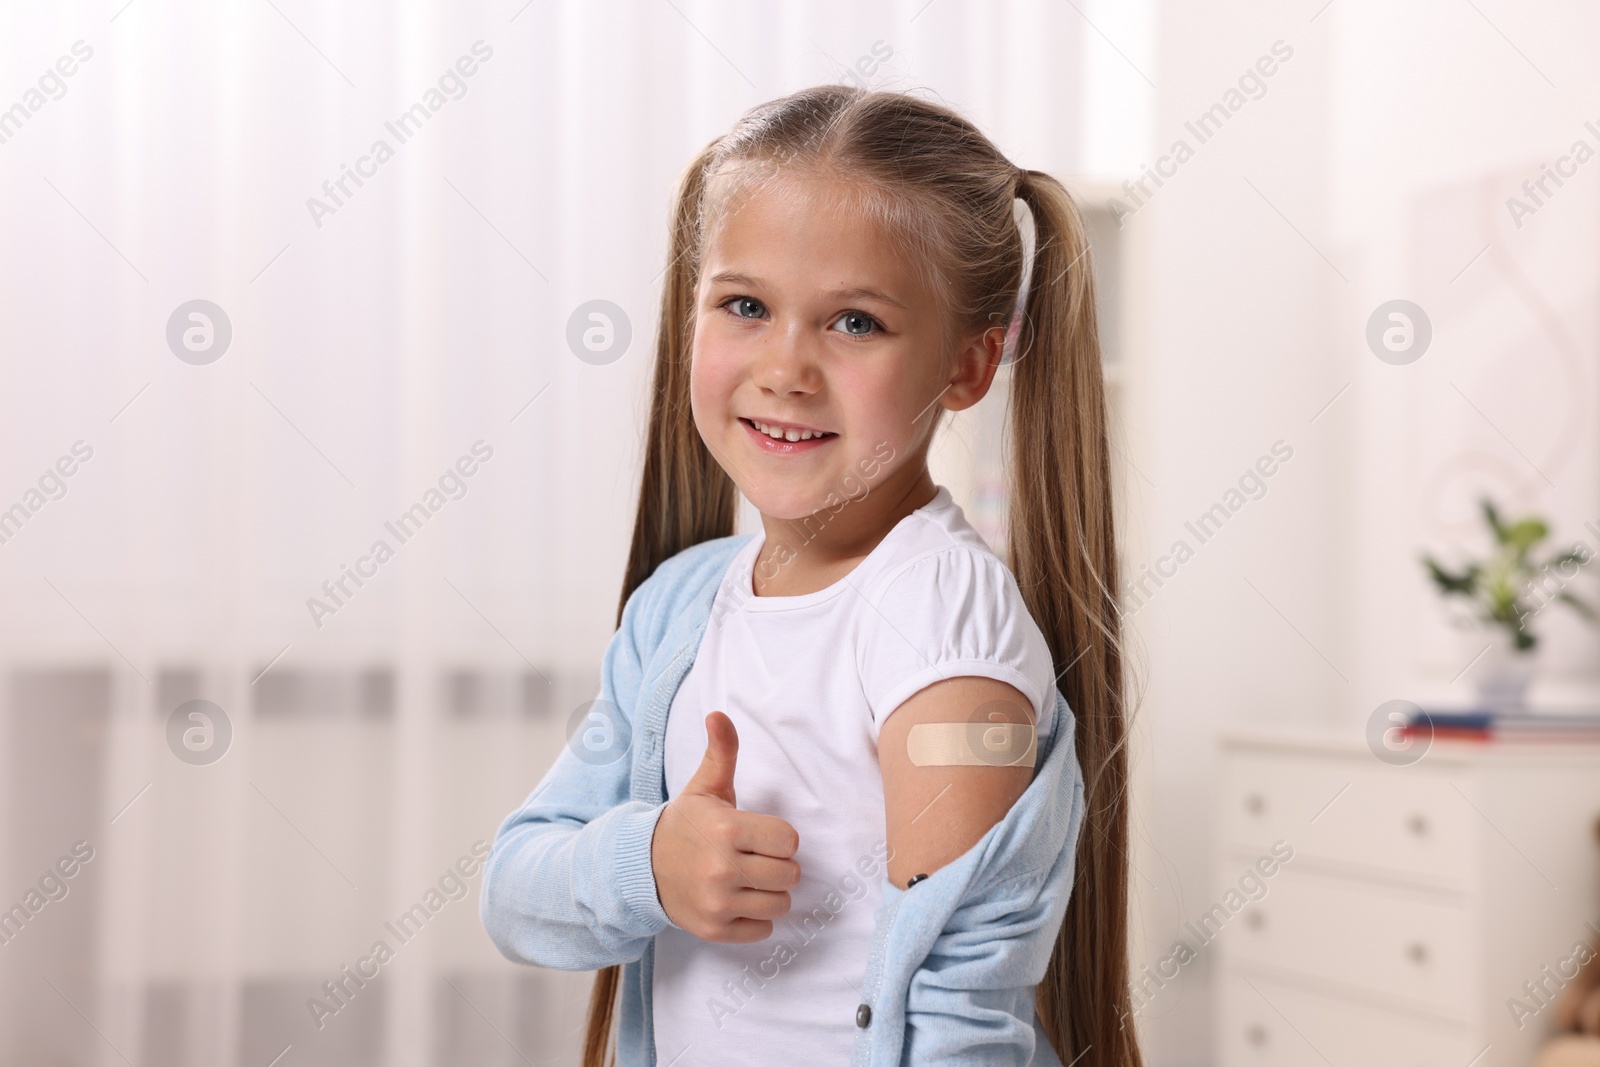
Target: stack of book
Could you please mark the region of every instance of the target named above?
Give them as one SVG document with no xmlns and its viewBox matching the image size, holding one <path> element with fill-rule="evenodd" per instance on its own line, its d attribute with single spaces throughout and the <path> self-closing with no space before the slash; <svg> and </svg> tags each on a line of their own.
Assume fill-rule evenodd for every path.
<svg viewBox="0 0 1600 1067">
<path fill-rule="evenodd" d="M 1449 711 L 1439 710 L 1422 710 L 1410 717 L 1401 731 L 1402 735 L 1445 740 L 1466 740 L 1547 743 L 1600 743 L 1600 713 L 1588 714 L 1550 713 L 1546 714 L 1500 713 L 1484 710 Z"/>
</svg>

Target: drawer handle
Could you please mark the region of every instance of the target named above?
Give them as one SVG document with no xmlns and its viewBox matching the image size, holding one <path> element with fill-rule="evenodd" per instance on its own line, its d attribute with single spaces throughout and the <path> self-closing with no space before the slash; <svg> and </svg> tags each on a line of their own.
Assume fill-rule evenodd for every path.
<svg viewBox="0 0 1600 1067">
<path fill-rule="evenodd" d="M 1246 1038 L 1250 1044 L 1259 1047 L 1263 1045 L 1267 1042 L 1268 1034 L 1264 1027 L 1257 1024 L 1253 1024 L 1246 1029 Z"/>
<path fill-rule="evenodd" d="M 1407 948 L 1407 954 L 1412 962 L 1421 965 L 1427 963 L 1429 956 L 1429 952 L 1427 946 L 1420 942 L 1413 942 Z"/>
<path fill-rule="evenodd" d="M 1266 805 L 1265 799 L 1258 793 L 1252 793 L 1246 797 L 1244 802 L 1246 810 L 1253 815 L 1260 815 L 1265 811 Z"/>
<path fill-rule="evenodd" d="M 1407 820 L 1407 828 L 1414 835 L 1420 837 L 1426 836 L 1429 830 L 1429 825 L 1427 819 L 1423 816 L 1419 814 L 1414 814 Z"/>
</svg>

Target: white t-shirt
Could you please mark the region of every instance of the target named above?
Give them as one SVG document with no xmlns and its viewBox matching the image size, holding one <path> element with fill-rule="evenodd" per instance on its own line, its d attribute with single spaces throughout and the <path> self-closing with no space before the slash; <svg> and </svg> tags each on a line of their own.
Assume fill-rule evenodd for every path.
<svg viewBox="0 0 1600 1067">
<path fill-rule="evenodd" d="M 823 590 L 796 596 L 754 596 L 753 565 L 766 537 L 760 531 L 730 562 L 696 656 L 671 705 L 663 747 L 667 797 L 679 794 L 702 762 L 706 744 L 705 714 L 724 710 L 738 730 L 739 746 L 734 783 L 739 808 L 781 817 L 797 829 L 802 878 L 791 892 L 791 909 L 765 941 L 746 944 L 709 943 L 671 925 L 656 936 L 652 994 L 657 1058 L 662 1067 L 756 1063 L 766 1067 L 848 1063 L 857 1029 L 855 1019 L 885 868 L 885 810 L 876 739 L 883 720 L 908 697 L 940 679 L 976 675 L 1008 682 L 1032 700 L 1041 737 L 1052 727 L 1056 683 L 1049 649 L 1012 576 L 941 485 L 931 502 L 902 519 L 853 571 Z"/>
</svg>

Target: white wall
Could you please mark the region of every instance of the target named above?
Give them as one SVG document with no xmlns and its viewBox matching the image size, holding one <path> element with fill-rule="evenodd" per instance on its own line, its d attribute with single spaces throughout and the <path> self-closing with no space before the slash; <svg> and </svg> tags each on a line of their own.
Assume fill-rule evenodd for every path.
<svg viewBox="0 0 1600 1067">
<path fill-rule="evenodd" d="M 1595 430 L 1594 235 L 1597 167 L 1591 166 L 1518 231 L 1503 199 L 1565 149 L 1582 131 L 1596 16 L 1579 5 L 1309 3 L 1161 4 L 1158 21 L 1161 80 L 1154 139 L 1162 152 L 1181 136 L 1197 151 L 1134 218 L 1151 242 L 1151 343 L 1134 388 L 1136 460 L 1148 477 L 1147 561 L 1181 537 L 1198 550 L 1136 615 L 1149 663 L 1149 692 L 1142 723 L 1153 793 L 1143 849 L 1149 962 L 1166 954 L 1182 922 L 1208 907 L 1226 873 L 1214 868 L 1216 732 L 1233 722 L 1326 722 L 1358 734 L 1377 705 L 1394 698 L 1468 704 L 1473 676 L 1457 677 L 1480 646 L 1451 632 L 1415 558 L 1420 549 L 1482 548 L 1473 501 L 1480 490 L 1552 519 L 1557 541 L 1570 544 L 1600 511 Z M 1146 1009 L 1154 1063 L 1212 1063 L 1210 960 L 1203 954 Z M 1550 706 L 1594 706 L 1600 687 L 1595 630 L 1546 612 L 1546 668 L 1533 698 Z M 1396 296 L 1418 301 L 1434 322 L 1432 349 L 1408 367 L 1380 363 L 1363 341 L 1368 314 Z M 1184 529 L 1279 438 L 1293 446 L 1294 457 L 1204 546 Z M 1205 145 L 1184 129 L 1280 38 L 1294 53 Z"/>
</svg>

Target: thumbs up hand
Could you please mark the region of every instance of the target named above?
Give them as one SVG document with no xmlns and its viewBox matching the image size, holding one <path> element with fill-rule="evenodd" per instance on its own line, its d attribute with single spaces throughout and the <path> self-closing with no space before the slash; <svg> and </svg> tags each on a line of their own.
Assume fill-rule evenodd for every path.
<svg viewBox="0 0 1600 1067">
<path fill-rule="evenodd" d="M 651 855 L 658 899 L 671 922 L 705 941 L 748 944 L 771 936 L 774 921 L 790 911 L 790 890 L 800 881 L 800 867 L 793 858 L 798 848 L 798 833 L 789 823 L 776 817 L 738 810 L 734 786 L 738 739 L 732 720 L 717 710 L 706 716 L 708 744 L 700 767 L 662 813 L 653 835 Z"/>
</svg>

